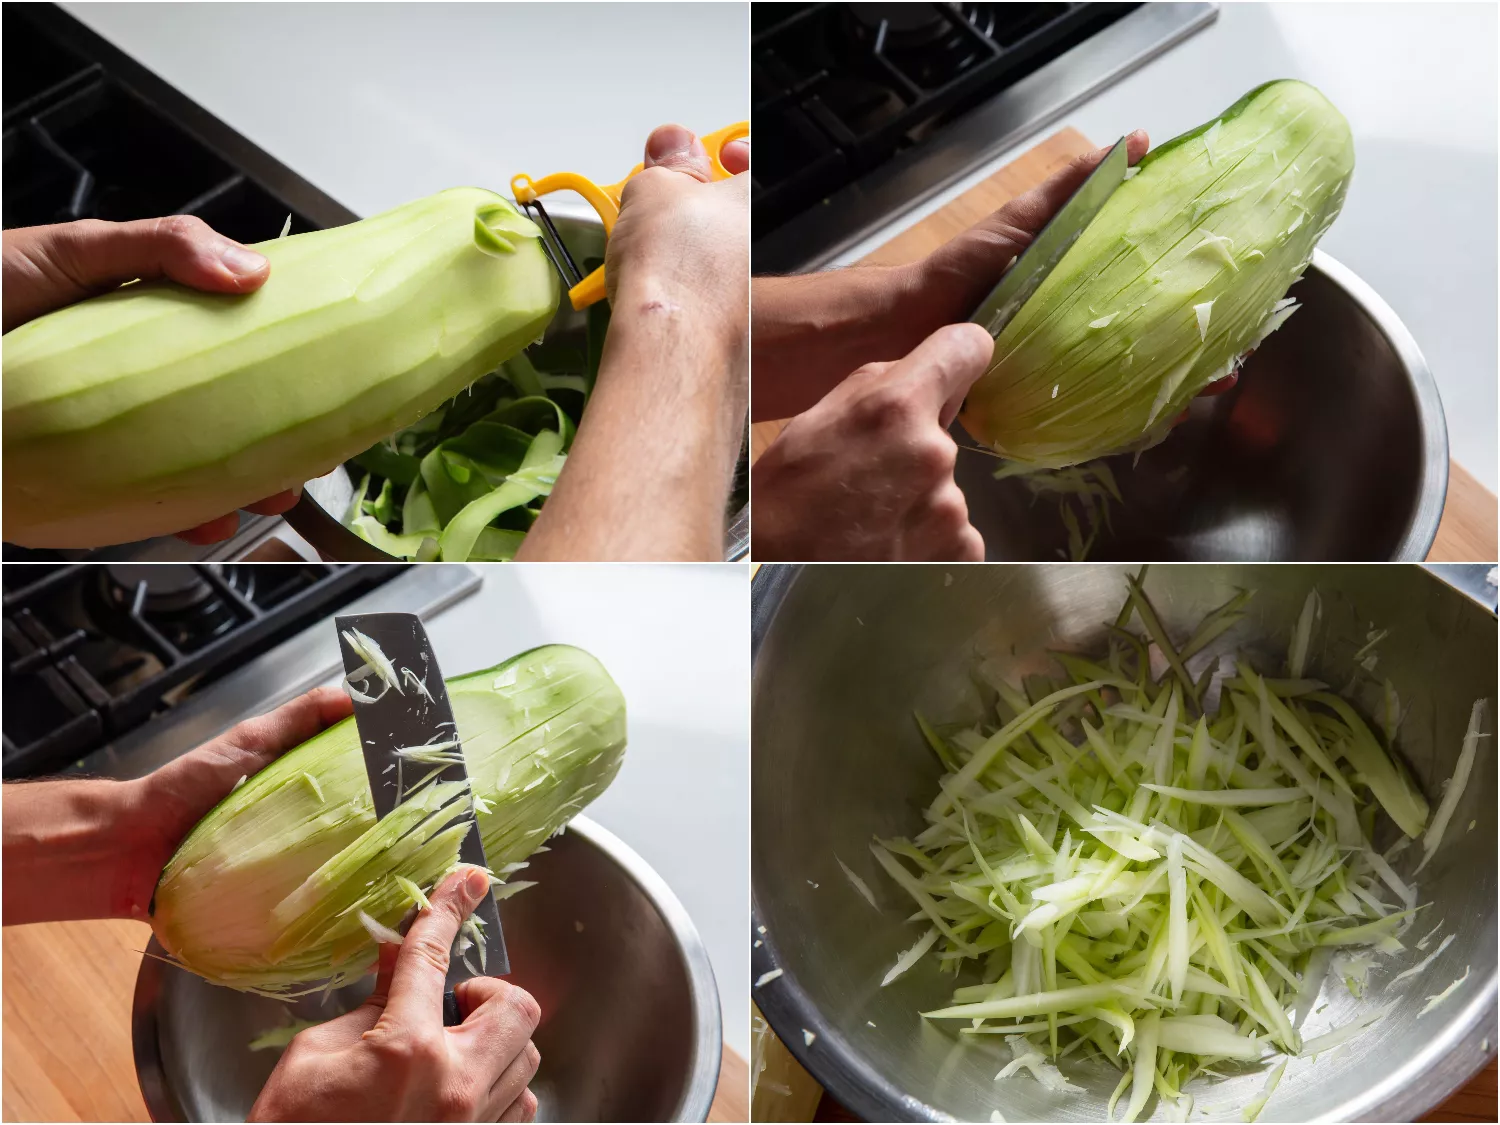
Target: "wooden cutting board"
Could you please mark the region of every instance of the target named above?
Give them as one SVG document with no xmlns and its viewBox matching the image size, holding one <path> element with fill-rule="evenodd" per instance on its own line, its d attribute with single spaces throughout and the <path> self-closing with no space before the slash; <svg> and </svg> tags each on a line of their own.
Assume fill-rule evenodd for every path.
<svg viewBox="0 0 1500 1125">
<path fill-rule="evenodd" d="M 1076 157 L 1097 147 L 1079 132 L 1068 127 L 1055 134 L 863 258 L 861 264 L 901 265 L 921 258 L 1018 195 L 1041 183 Z M 1500 515 L 1496 497 L 1456 463 L 1450 463 L 1450 480 L 1445 507 L 1436 538 L 1427 559 L 1437 562 L 1495 562 Z M 783 429 L 786 421 L 769 421 L 752 425 L 751 456 L 755 460 Z"/>
<path fill-rule="evenodd" d="M 130 1025 L 135 979 L 151 929 L 143 923 L 119 920 L 36 924 L 3 930 L 3 1095 L 0 1099 L 4 1122 L 146 1122 L 150 1120 L 136 1079 Z M 748 1066 L 726 1044 L 710 1122 L 745 1122 L 748 1118 Z"/>
</svg>

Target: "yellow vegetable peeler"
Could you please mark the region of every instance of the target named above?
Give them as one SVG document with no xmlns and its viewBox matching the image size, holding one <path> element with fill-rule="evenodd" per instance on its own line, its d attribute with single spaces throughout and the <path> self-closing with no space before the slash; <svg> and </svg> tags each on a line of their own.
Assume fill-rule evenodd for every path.
<svg viewBox="0 0 1500 1125">
<path fill-rule="evenodd" d="M 568 288 L 573 309 L 581 310 L 606 298 L 604 267 L 600 266 L 586 277 L 582 275 L 539 198 L 560 190 L 573 190 L 582 196 L 600 216 L 607 237 L 611 234 L 619 214 L 620 200 L 625 184 L 645 167 L 638 163 L 622 181 L 603 187 L 576 173 L 558 172 L 534 181 L 524 173 L 516 176 L 510 181 L 514 199 L 543 229 L 542 246 Z M 726 144 L 749 136 L 749 122 L 741 122 L 700 137 L 709 157 L 714 181 L 729 178 L 731 174 L 723 166 L 720 155 Z"/>
</svg>

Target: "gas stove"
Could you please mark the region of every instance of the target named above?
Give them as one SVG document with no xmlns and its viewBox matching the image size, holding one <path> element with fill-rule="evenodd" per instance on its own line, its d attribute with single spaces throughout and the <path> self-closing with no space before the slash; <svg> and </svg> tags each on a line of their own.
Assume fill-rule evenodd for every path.
<svg viewBox="0 0 1500 1125">
<path fill-rule="evenodd" d="M 758 273 L 787 273 L 815 268 L 1148 61 L 1215 17 L 1216 5 L 1203 3 L 830 3 L 752 5 L 752 113 L 756 136 L 752 181 L 753 269 Z"/>
<path fill-rule="evenodd" d="M 389 565 L 268 564 L 178 565 L 112 563 L 63 565 L 6 565 L 1 573 L 4 645 L 3 775 L 6 780 L 77 770 L 112 773 L 146 753 L 156 765 L 174 743 L 168 732 L 182 729 L 182 720 L 251 666 L 273 672 L 270 685 L 288 697 L 336 669 L 338 657 L 330 616 L 348 607 L 433 612 L 478 587 L 478 578 L 466 568 Z M 296 653 L 325 651 L 326 658 L 305 666 Z"/>
<path fill-rule="evenodd" d="M 275 238 L 290 217 L 292 234 L 345 224 L 359 217 L 306 181 L 71 16 L 52 4 L 6 4 L 0 12 L 0 37 L 3 41 L 3 191 L 0 195 L 0 219 L 6 229 L 90 218 L 121 221 L 192 213 L 235 240 L 253 242 Z M 94 551 L 36 551 L 4 545 L 5 561 L 125 560 L 130 561 L 224 561 L 244 558 L 277 537 L 295 557 L 317 559 L 316 553 L 279 518 L 242 514 L 239 533 L 223 543 L 200 547 L 167 537 Z"/>
<path fill-rule="evenodd" d="M 225 234 L 242 242 L 275 238 L 290 214 L 293 234 L 348 223 L 359 217 L 307 182 L 89 28 L 52 4 L 7 5 L 3 10 L 3 221 L 5 228 L 89 218 L 122 221 L 173 214 L 196 214 Z"/>
</svg>

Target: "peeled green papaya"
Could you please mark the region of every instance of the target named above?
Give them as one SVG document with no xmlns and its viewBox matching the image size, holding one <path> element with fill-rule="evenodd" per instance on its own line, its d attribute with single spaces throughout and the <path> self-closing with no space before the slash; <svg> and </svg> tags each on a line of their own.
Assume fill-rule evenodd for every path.
<svg viewBox="0 0 1500 1125">
<path fill-rule="evenodd" d="M 618 687 L 594 656 L 567 645 L 549 645 L 520 654 L 498 666 L 446 681 L 471 788 L 452 782 L 421 783 L 429 768 L 411 762 L 402 781 L 414 791 L 377 822 L 356 724 L 352 716 L 281 756 L 233 791 L 190 832 L 165 868 L 154 895 L 153 931 L 182 966 L 219 985 L 285 994 L 324 978 L 353 979 L 375 961 L 376 947 L 359 914 L 393 928 L 414 903 L 401 878 L 428 892 L 457 864 L 471 801 L 490 868 L 500 878 L 512 877 L 534 851 L 605 790 L 618 772 L 626 747 L 626 703 Z M 513 881 L 499 895 L 521 888 Z"/>
<path fill-rule="evenodd" d="M 258 292 L 238 296 L 200 293 L 168 282 L 136 283 L 41 317 L 3 336 L 4 539 L 33 547 L 94 547 L 176 532 L 310 480 L 417 419 L 542 336 L 557 306 L 558 283 L 535 226 L 502 197 L 479 188 L 448 190 L 350 225 L 255 245 L 271 262 L 270 278 Z"/>
<path fill-rule="evenodd" d="M 1297 304 L 1285 294 L 1310 262 L 1313 249 L 1340 211 L 1354 165 L 1353 140 L 1346 120 L 1319 91 L 1299 81 L 1281 80 L 1258 87 L 1212 121 L 1149 152 L 997 339 L 991 366 L 970 391 L 961 420 L 970 434 L 1009 460 L 1041 468 L 1059 468 L 1150 445 L 1166 434 L 1174 418 L 1206 385 L 1233 372 L 1243 356 L 1290 316 Z"/>
</svg>

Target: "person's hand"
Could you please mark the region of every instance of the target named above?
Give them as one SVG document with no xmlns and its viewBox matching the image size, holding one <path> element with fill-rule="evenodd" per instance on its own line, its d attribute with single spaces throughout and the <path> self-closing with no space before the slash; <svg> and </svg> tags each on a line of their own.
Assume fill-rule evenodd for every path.
<svg viewBox="0 0 1500 1125">
<path fill-rule="evenodd" d="M 1012 264 L 1109 153 L 1110 147 L 1103 147 L 1078 157 L 1036 187 L 1015 198 L 911 266 L 910 286 L 916 305 L 915 314 L 922 323 L 931 323 L 930 331 L 943 324 L 967 320 Z M 1149 148 L 1149 139 L 1144 130 L 1135 130 L 1126 139 L 1128 164 L 1136 165 Z"/>
<path fill-rule="evenodd" d="M 1101 149 L 1078 158 L 1032 191 L 1019 196 L 920 260 L 897 265 L 863 265 L 801 276 L 754 278 L 752 346 L 754 350 L 753 420 L 785 419 L 801 413 L 832 391 L 847 373 L 872 363 L 897 361 L 944 325 L 966 322 L 1002 276 L 1109 151 Z M 1147 134 L 1137 130 L 1126 139 L 1129 163 L 1136 164 L 1148 150 Z M 1233 376 L 1208 388 L 1205 394 L 1226 390 L 1234 383 Z"/>
<path fill-rule="evenodd" d="M 720 160 L 733 175 L 728 180 L 712 181 L 709 157 L 699 137 L 678 124 L 659 126 L 647 139 L 643 170 L 628 181 L 621 195 L 620 213 L 606 250 L 606 282 L 612 306 L 622 302 L 678 320 L 690 312 L 696 321 L 736 330 L 742 339 L 748 322 L 748 176 L 749 145 L 746 141 L 732 142 L 722 150 Z"/>
<path fill-rule="evenodd" d="M 752 557 L 761 560 L 925 560 L 978 561 L 984 558 L 983 540 L 969 521 L 966 499 L 953 478 L 957 447 L 947 431 L 970 387 L 988 367 L 994 343 L 983 327 L 966 323 L 941 327 L 901 361 L 870 364 L 856 371 L 810 409 L 793 420 L 752 469 L 754 506 Z"/>
<path fill-rule="evenodd" d="M 126 886 L 118 888 L 129 896 L 127 914 L 144 919 L 161 872 L 186 834 L 232 790 L 241 777 L 252 776 L 282 754 L 352 714 L 352 700 L 339 688 L 320 686 L 267 714 L 245 721 L 138 780 L 130 782 L 133 830 L 127 847 L 131 858 Z"/>
<path fill-rule="evenodd" d="M 213 231 L 204 221 L 188 215 L 121 223 L 90 220 L 4 231 L 0 296 L 3 301 L 3 330 L 7 332 L 44 314 L 113 289 L 131 281 L 165 278 L 200 291 L 241 295 L 262 287 L 270 273 L 266 257 Z M 179 534 L 189 543 L 206 544 L 229 538 L 238 529 L 238 513 L 230 513 Z M 296 490 L 288 490 L 246 507 L 247 512 L 275 516 L 293 507 L 299 498 Z"/>
<path fill-rule="evenodd" d="M 341 690 L 320 687 L 272 712 L 245 722 L 144 777 L 128 781 L 87 778 L 37 781 L 3 786 L 4 884 L 4 924 L 126 917 L 148 922 L 150 906 L 161 872 L 184 837 L 239 781 L 351 713 L 353 704 Z"/>
<path fill-rule="evenodd" d="M 285 1051 L 250 1112 L 250 1121 L 533 1121 L 538 1103 L 528 1087 L 541 1056 L 530 1039 L 541 1017 L 537 1003 L 526 991 L 493 977 L 473 977 L 455 988 L 463 1023 L 455 1028 L 443 1027 L 443 994 L 451 947 L 462 923 L 489 889 L 489 877 L 475 868 L 463 868 L 449 876 L 431 895 L 431 908 L 418 914 L 400 946 L 381 944 L 377 983 L 371 996 L 355 1011 L 298 1033 Z"/>
<path fill-rule="evenodd" d="M 666 125 L 650 134 L 643 169 L 628 180 L 622 194 L 620 215 L 607 244 L 605 266 L 610 318 L 594 390 L 568 453 L 567 464 L 516 556 L 518 561 L 663 559 L 704 561 L 722 557 L 725 508 L 745 430 L 749 363 L 748 142 L 731 142 L 720 153 L 729 178 L 712 182 L 710 161 L 701 141 L 682 126 Z"/>
</svg>

